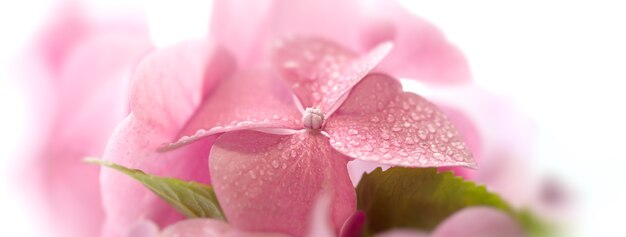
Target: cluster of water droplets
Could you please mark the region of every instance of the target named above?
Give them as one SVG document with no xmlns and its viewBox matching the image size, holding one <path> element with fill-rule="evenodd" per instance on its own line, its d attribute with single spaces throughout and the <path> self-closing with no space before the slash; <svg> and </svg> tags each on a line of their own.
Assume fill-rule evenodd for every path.
<svg viewBox="0 0 626 237">
<path fill-rule="evenodd" d="M 235 186 L 244 191 L 238 193 L 230 192 L 232 196 L 224 197 L 224 203 L 238 207 L 235 211 L 253 208 L 254 202 L 241 201 L 241 199 L 253 200 L 263 195 L 273 195 L 274 191 L 285 195 L 279 195 L 273 196 L 277 206 L 287 205 L 294 202 L 291 195 L 300 193 L 304 190 L 311 188 L 306 185 L 299 185 L 291 179 L 302 177 L 302 182 L 320 183 L 314 180 L 303 180 L 309 177 L 313 177 L 323 169 L 327 162 L 319 157 L 329 157 L 332 147 L 320 145 L 328 141 L 319 134 L 298 133 L 291 136 L 277 136 L 271 139 L 273 145 L 265 146 L 259 146 L 259 149 L 250 149 L 245 151 L 255 155 L 245 162 L 238 163 L 219 172 L 231 172 L 235 175 L 221 175 L 214 177 L 220 180 L 219 189 L 224 190 Z M 275 191 L 261 189 L 269 186 L 275 187 Z M 244 215 L 246 213 L 238 213 Z"/>
<path fill-rule="evenodd" d="M 350 116 L 337 123 L 330 123 L 332 133 L 330 143 L 337 149 L 351 156 L 370 160 L 410 166 L 434 166 L 459 164 L 459 162 L 469 164 L 471 156 L 464 142 L 454 127 L 443 114 L 434 105 L 417 95 L 410 93 L 400 93 L 389 101 L 381 100 L 377 103 L 372 103 L 372 97 L 363 102 L 363 106 L 376 106 L 376 109 L 366 107 L 367 111 L 376 111 L 376 112 L 355 116 Z M 373 92 L 370 96 L 376 96 Z"/>
<path fill-rule="evenodd" d="M 297 46 L 289 45 L 291 54 L 284 55 L 284 60 L 281 65 L 281 70 L 287 74 L 286 77 L 293 82 L 292 89 L 296 92 L 306 105 L 313 105 L 328 104 L 336 101 L 338 97 L 351 87 L 351 81 L 357 80 L 356 75 L 347 74 L 343 72 L 353 70 L 357 67 L 366 67 L 367 65 L 354 64 L 350 63 L 357 57 L 353 52 L 332 43 L 320 40 L 310 40 L 312 41 L 297 42 Z"/>
</svg>

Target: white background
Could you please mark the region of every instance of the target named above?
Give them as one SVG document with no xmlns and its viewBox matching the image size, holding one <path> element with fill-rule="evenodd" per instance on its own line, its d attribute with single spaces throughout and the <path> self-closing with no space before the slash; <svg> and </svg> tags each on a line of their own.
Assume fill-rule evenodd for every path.
<svg viewBox="0 0 626 237">
<path fill-rule="evenodd" d="M 456 44 L 463 50 L 468 59 L 476 82 L 494 93 L 509 97 L 538 124 L 539 132 L 535 169 L 556 174 L 575 192 L 578 220 L 572 231 L 575 236 L 623 236 L 623 215 L 626 211 L 625 175 L 626 163 L 624 154 L 626 127 L 625 122 L 626 82 L 626 8 L 618 1 L 440 1 L 404 1 L 409 8 L 435 24 Z M 19 1 L 1 1 L 0 7 L 0 234 L 15 236 L 43 236 L 34 225 L 36 210 L 17 194 L 19 187 L 10 178 L 20 157 L 16 156 L 18 148 L 23 148 L 27 123 L 26 95 L 21 91 L 11 73 L 11 61 L 23 47 L 54 2 L 48 1 L 23 0 Z M 163 46 L 186 38 L 203 36 L 207 33 L 210 3 L 201 1 L 101 1 L 99 5 L 133 4 L 145 10 L 150 21 L 151 34 L 158 45 Z"/>
</svg>

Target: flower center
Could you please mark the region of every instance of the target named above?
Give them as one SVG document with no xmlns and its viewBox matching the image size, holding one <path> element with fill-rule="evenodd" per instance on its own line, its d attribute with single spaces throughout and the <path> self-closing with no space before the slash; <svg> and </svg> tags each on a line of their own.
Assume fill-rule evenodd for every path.
<svg viewBox="0 0 626 237">
<path fill-rule="evenodd" d="M 323 112 L 319 109 L 309 108 L 307 108 L 303 116 L 302 121 L 304 127 L 308 129 L 317 129 L 315 130 L 321 129 L 322 126 L 324 121 L 324 116 Z"/>
</svg>

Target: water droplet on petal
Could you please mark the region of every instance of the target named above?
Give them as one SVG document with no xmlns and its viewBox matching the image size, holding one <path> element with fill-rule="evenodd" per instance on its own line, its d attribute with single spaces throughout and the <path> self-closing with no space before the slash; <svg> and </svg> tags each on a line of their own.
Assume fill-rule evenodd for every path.
<svg viewBox="0 0 626 237">
<path fill-rule="evenodd" d="M 279 166 L 279 164 L 277 160 L 273 160 L 272 163 L 272 167 L 274 168 L 278 168 Z"/>
<path fill-rule="evenodd" d="M 367 151 L 373 151 L 373 147 L 370 145 L 368 144 L 364 146 L 363 145 L 362 150 Z"/>
<path fill-rule="evenodd" d="M 389 140 L 390 139 L 390 135 L 386 133 L 382 133 L 381 135 L 381 139 L 382 138 L 385 140 Z"/>
<path fill-rule="evenodd" d="M 395 121 L 395 117 L 391 114 L 388 114 L 386 118 L 386 121 L 389 122 L 390 122 L 390 123 Z"/>
<path fill-rule="evenodd" d="M 427 136 L 428 132 L 423 128 L 419 128 L 418 131 L 418 137 L 423 140 L 427 138 Z"/>
<path fill-rule="evenodd" d="M 358 134 L 358 130 L 354 129 L 349 129 L 348 132 L 348 134 L 353 135 L 354 135 Z"/>
</svg>

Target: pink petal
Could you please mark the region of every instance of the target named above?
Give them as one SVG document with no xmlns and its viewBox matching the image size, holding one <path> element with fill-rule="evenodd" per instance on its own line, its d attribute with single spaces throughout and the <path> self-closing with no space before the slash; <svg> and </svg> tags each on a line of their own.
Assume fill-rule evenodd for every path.
<svg viewBox="0 0 626 237">
<path fill-rule="evenodd" d="M 124 35 L 133 34 L 144 37 L 148 35 L 145 19 L 140 18 L 144 16 L 138 12 L 131 12 L 127 15 L 122 14 L 118 11 L 114 12 L 101 11 L 99 17 L 88 14 L 89 12 L 86 6 L 80 2 L 70 1 L 66 1 L 61 3 L 55 11 L 51 18 L 45 23 L 44 28 L 38 35 L 34 43 L 36 52 L 44 64 L 44 69 L 55 75 L 62 69 L 72 53 L 82 42 L 89 41 L 92 37 L 96 36 L 116 34 Z"/>
<path fill-rule="evenodd" d="M 228 75 L 233 67 L 228 60 L 228 54 L 206 41 L 189 41 L 167 48 L 159 50 L 146 57 L 136 70 L 131 95 L 131 103 L 132 113 L 117 128 L 110 140 L 103 158 L 128 167 L 140 169 L 152 174 L 202 182 L 209 182 L 207 162 L 211 141 L 200 142 L 169 153 L 156 153 L 157 147 L 164 142 L 174 139 L 195 111 L 206 94 L 217 81 Z M 149 219 L 160 225 L 171 223 L 182 218 L 175 210 L 138 182 L 116 171 L 102 168 L 101 181 L 104 206 L 107 216 L 104 236 L 118 236 L 125 232 L 140 219 Z"/>
<path fill-rule="evenodd" d="M 311 223 L 308 229 L 306 236 L 311 237 L 323 236 L 332 237 L 336 236 L 335 231 L 334 225 L 331 220 L 331 209 L 332 193 L 328 192 L 319 194 L 313 210 L 312 216 L 310 221 Z"/>
<path fill-rule="evenodd" d="M 146 220 L 141 220 L 141 221 L 131 228 L 130 231 L 123 237 L 158 237 L 159 235 L 159 230 L 158 226 L 154 223 L 150 221 Z"/>
<path fill-rule="evenodd" d="M 301 113 L 297 109 L 292 93 L 286 86 L 271 73 L 267 71 L 256 70 L 240 72 L 222 83 L 218 87 L 210 96 L 206 97 L 202 104 L 189 121 L 181 133 L 184 137 L 174 143 L 168 144 L 161 149 L 170 150 L 208 136 L 229 131 L 244 129 L 302 129 Z"/>
<path fill-rule="evenodd" d="M 277 46 L 273 60 L 276 68 L 283 78 L 287 80 L 304 108 L 319 108 L 329 116 L 340 103 L 340 98 L 345 94 L 379 63 L 391 49 L 391 44 L 383 44 L 362 57 L 358 57 L 355 53 L 332 42 L 319 39 L 307 38 L 297 38 L 283 41 Z"/>
<path fill-rule="evenodd" d="M 482 156 L 481 139 L 482 139 L 478 130 L 474 123 L 470 119 L 470 118 L 460 111 L 449 107 L 443 106 L 438 106 L 446 115 L 450 120 L 458 129 L 463 138 L 465 138 L 466 143 L 474 158 L 477 163 L 479 163 Z M 455 173 L 455 175 L 460 176 L 467 180 L 471 180 L 476 177 L 477 170 L 470 169 L 465 167 L 443 167 L 438 169 L 441 171 L 451 171 Z"/>
<path fill-rule="evenodd" d="M 242 231 L 234 228 L 227 223 L 212 219 L 189 219 L 187 220 L 181 221 L 169 226 L 161 233 L 160 237 L 286 237 L 285 235 L 273 233 L 264 233 L 254 232 L 256 233 Z"/>
<path fill-rule="evenodd" d="M 389 55 L 381 64 L 379 69 L 398 78 L 409 78 L 431 83 L 448 84 L 471 81 L 471 75 L 466 58 L 458 48 L 447 40 L 443 34 L 436 26 L 408 11 L 396 1 L 386 1 L 382 0 L 365 10 L 370 15 L 364 23 L 361 29 L 361 40 L 363 47 L 370 48 L 382 42 L 389 41 L 393 42 L 395 46 L 393 51 Z"/>
<path fill-rule="evenodd" d="M 462 139 L 457 130 L 437 107 L 423 98 L 413 93 L 403 92 L 399 82 L 385 75 L 379 74 L 370 74 L 353 89 L 348 98 L 332 117 L 327 119 L 326 130 L 331 136 L 330 142 L 333 147 L 342 153 L 353 158 L 378 162 L 383 164 L 419 167 L 463 166 L 474 168 L 476 165 L 465 143 Z"/>
<path fill-rule="evenodd" d="M 341 230 L 341 237 L 358 237 L 363 235 L 363 231 L 365 223 L 365 215 L 363 211 L 357 211 L 345 222 Z"/>
<path fill-rule="evenodd" d="M 354 189 L 349 179 L 346 168 L 348 158 L 338 153 L 328 145 L 328 139 L 321 134 L 304 131 L 291 135 L 276 135 L 253 131 L 237 131 L 223 134 L 218 138 L 211 152 L 210 167 L 215 190 L 229 223 L 241 230 L 274 232 L 300 236 L 305 235 L 316 202 L 321 193 L 332 193 L 331 220 L 336 234 L 346 220 L 355 210 L 356 201 Z"/>
<path fill-rule="evenodd" d="M 507 214 L 495 209 L 487 207 L 470 207 L 457 212 L 445 220 L 430 234 L 418 230 L 408 229 L 396 229 L 377 234 L 376 237 L 423 237 L 427 236 L 434 237 L 455 237 L 459 236 L 470 237 L 519 237 L 526 236 L 522 229 L 514 219 Z"/>
<path fill-rule="evenodd" d="M 59 227 L 64 236 L 82 236 L 100 231 L 104 214 L 101 208 L 99 184 L 99 167 L 85 165 L 82 161 L 86 156 L 101 156 L 111 133 L 128 112 L 127 97 L 129 82 L 129 75 L 137 61 L 151 45 L 145 39 L 120 35 L 108 37 L 105 36 L 94 38 L 78 46 L 73 53 L 69 55 L 62 74 L 63 83 L 57 83 L 57 106 L 53 107 L 55 114 L 49 114 L 47 119 L 51 120 L 50 137 L 46 137 L 46 143 L 36 162 L 41 187 L 46 204 L 50 205 L 55 227 Z"/>
<path fill-rule="evenodd" d="M 437 83 L 451 83 L 469 81 L 471 77 L 465 57 L 456 47 L 448 42 L 440 31 L 430 23 L 410 13 L 395 1 L 378 0 L 370 1 L 358 1 L 354 0 L 344 1 L 320 0 L 286 1 L 255 1 L 255 4 L 250 4 L 246 1 L 218 1 L 214 7 L 215 14 L 212 20 L 212 33 L 217 36 L 217 40 L 236 52 L 237 56 L 248 64 L 263 58 L 263 49 L 268 47 L 273 40 L 287 36 L 311 36 L 325 39 L 343 45 L 350 46 L 358 53 L 366 52 L 382 42 L 392 41 L 396 46 L 389 56 L 380 69 L 397 77 L 405 77 Z"/>
<path fill-rule="evenodd" d="M 87 156 L 101 156 L 110 135 L 117 125 L 128 113 L 128 88 L 130 84 L 130 75 L 140 58 L 152 47 L 145 29 L 140 27 L 134 28 L 136 22 L 111 16 L 99 23 L 85 15 L 81 7 L 72 3 L 64 3 L 48 22 L 43 30 L 37 37 L 32 54 L 26 55 L 35 58 L 27 58 L 25 73 L 29 78 L 19 78 L 27 83 L 29 95 L 38 102 L 34 107 L 34 134 L 29 134 L 28 150 L 33 159 L 28 161 L 28 170 L 21 179 L 35 182 L 33 186 L 35 190 L 34 201 L 42 203 L 42 212 L 52 229 L 50 235 L 69 236 L 89 236 L 100 232 L 104 216 L 102 208 L 99 186 L 99 168 L 81 162 Z M 120 28 L 108 27 L 114 23 Z"/>
<path fill-rule="evenodd" d="M 484 207 L 471 207 L 462 210 L 449 217 L 434 230 L 431 236 L 434 237 L 453 237 L 457 236 L 476 237 L 499 237 L 503 236 L 512 237 L 519 237 L 526 236 L 524 232 L 516 221 L 512 217 L 507 214 L 492 208 Z"/>
</svg>

